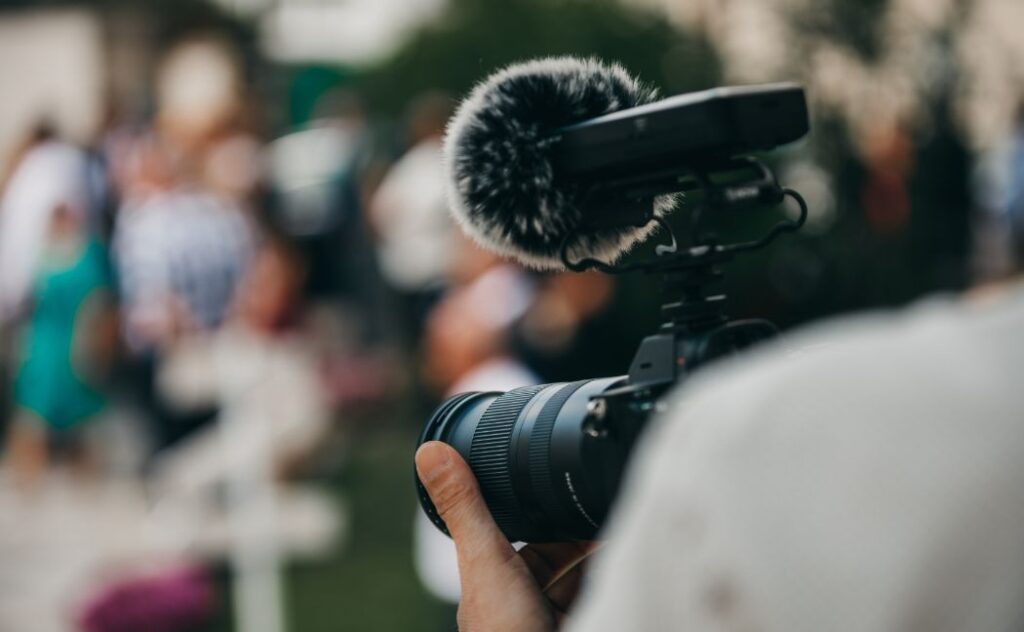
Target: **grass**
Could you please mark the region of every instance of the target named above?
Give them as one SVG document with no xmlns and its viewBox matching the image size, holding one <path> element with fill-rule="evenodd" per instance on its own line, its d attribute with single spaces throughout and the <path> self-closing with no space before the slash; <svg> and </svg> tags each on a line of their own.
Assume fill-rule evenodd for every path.
<svg viewBox="0 0 1024 632">
<path fill-rule="evenodd" d="M 454 608 L 432 598 L 422 588 L 413 570 L 411 546 L 413 511 L 419 511 L 412 484 L 412 454 L 415 442 L 415 431 L 389 428 L 383 430 L 364 427 L 353 436 L 348 462 L 335 488 L 349 508 L 351 520 L 349 539 L 335 557 L 318 563 L 292 566 L 287 575 L 287 594 L 292 632 L 336 632 L 340 630 L 393 631 L 451 631 L 455 629 Z"/>
<path fill-rule="evenodd" d="M 425 592 L 414 572 L 411 547 L 414 511 L 418 511 L 412 481 L 412 454 L 417 430 L 389 424 L 361 425 L 351 436 L 347 462 L 338 475 L 326 483 L 350 512 L 347 537 L 330 556 L 313 562 L 294 563 L 287 569 L 285 582 L 289 632 L 402 631 L 453 632 L 455 628 L 455 607 L 436 600 Z M 228 616 L 224 616 L 215 628 L 225 631 L 233 629 Z M 226 579 L 221 594 L 228 595 Z M 231 611 L 225 602 L 224 612 Z"/>
</svg>

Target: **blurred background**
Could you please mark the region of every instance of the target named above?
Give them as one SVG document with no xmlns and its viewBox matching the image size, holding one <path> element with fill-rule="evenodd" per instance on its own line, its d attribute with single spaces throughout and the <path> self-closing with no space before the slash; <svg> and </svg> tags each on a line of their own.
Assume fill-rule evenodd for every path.
<svg viewBox="0 0 1024 632">
<path fill-rule="evenodd" d="M 477 250 L 455 230 L 447 214 L 440 170 L 440 137 L 455 104 L 474 83 L 505 63 L 542 55 L 575 54 L 619 61 L 667 95 L 724 85 L 794 79 L 806 86 L 813 117 L 811 136 L 768 157 L 785 185 L 801 190 L 811 209 L 806 229 L 732 265 L 727 280 L 732 315 L 769 317 L 784 328 L 852 310 L 883 308 L 1010 277 L 1024 256 L 1024 37 L 1024 4 L 1015 0 L 126 0 L 0 2 L 0 630 L 312 632 L 334 630 L 453 630 L 457 587 L 449 544 L 417 515 L 411 459 L 417 431 L 431 408 L 449 393 L 625 373 L 637 341 L 658 324 L 658 285 L 647 278 L 535 274 Z M 780 210 L 732 219 L 721 231 L 750 236 L 774 221 Z"/>
</svg>

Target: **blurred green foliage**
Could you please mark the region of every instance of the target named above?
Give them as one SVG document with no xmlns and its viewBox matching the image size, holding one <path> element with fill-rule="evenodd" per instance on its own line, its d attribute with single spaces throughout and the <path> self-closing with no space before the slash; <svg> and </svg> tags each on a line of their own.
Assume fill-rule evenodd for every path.
<svg viewBox="0 0 1024 632">
<path fill-rule="evenodd" d="M 700 38 L 687 36 L 674 29 L 658 14 L 634 10 L 612 0 L 453 0 L 445 16 L 414 35 L 391 57 L 362 74 L 357 81 L 371 107 L 380 112 L 399 113 L 412 98 L 426 90 L 443 90 L 455 95 L 462 95 L 475 83 L 501 66 L 523 59 L 552 55 L 594 56 L 620 62 L 643 79 L 660 87 L 669 94 L 707 87 L 716 83 L 720 71 L 709 48 Z"/>
</svg>

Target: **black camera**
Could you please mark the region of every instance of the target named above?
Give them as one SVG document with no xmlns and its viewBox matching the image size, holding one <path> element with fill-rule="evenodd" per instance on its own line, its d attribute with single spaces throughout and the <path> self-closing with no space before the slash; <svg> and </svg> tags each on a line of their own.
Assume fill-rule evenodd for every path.
<svg viewBox="0 0 1024 632">
<path fill-rule="evenodd" d="M 560 254 L 564 265 L 575 272 L 594 268 L 613 275 L 636 271 L 659 276 L 665 293 L 662 327 L 642 341 L 626 375 L 525 387 L 506 392 L 462 393 L 447 400 L 429 418 L 419 438 L 419 444 L 436 439 L 452 445 L 470 465 L 497 524 L 511 541 L 540 542 L 593 539 L 598 534 L 615 500 L 633 446 L 652 415 L 660 410 L 664 394 L 688 375 L 708 363 L 776 335 L 777 329 L 765 320 L 730 320 L 725 313 L 725 296 L 717 290 L 724 265 L 741 253 L 763 248 L 781 234 L 798 230 L 806 220 L 807 208 L 799 193 L 780 186 L 770 168 L 750 154 L 802 138 L 809 128 L 803 90 L 791 83 L 765 86 L 721 89 L 679 96 L 564 127 L 551 136 L 555 168 L 588 194 L 587 223 L 578 228 L 639 227 L 655 221 L 670 239 L 648 260 L 618 266 L 594 259 L 571 260 L 567 239 Z M 708 228 L 720 214 L 779 205 L 788 197 L 800 207 L 798 217 L 780 221 L 756 240 L 720 244 Z M 681 193 L 688 211 L 687 244 L 681 244 L 670 224 L 654 212 L 655 197 Z M 420 504 L 435 525 L 448 533 L 418 477 L 416 481 Z"/>
</svg>

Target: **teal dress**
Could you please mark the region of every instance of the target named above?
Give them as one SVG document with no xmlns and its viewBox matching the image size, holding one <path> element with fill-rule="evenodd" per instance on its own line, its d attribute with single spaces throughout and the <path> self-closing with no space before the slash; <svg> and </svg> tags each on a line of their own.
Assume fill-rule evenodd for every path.
<svg viewBox="0 0 1024 632">
<path fill-rule="evenodd" d="M 33 313 L 22 337 L 21 359 L 15 383 L 15 400 L 20 407 L 35 414 L 54 430 L 69 430 L 99 413 L 105 405 L 105 399 L 100 391 L 77 373 L 73 358 L 75 335 L 89 335 L 88 323 L 80 322 L 85 314 L 81 309 L 93 293 L 111 288 L 110 267 L 105 249 L 99 242 L 90 241 L 74 256 L 59 262 L 47 262 L 37 280 Z"/>
</svg>

